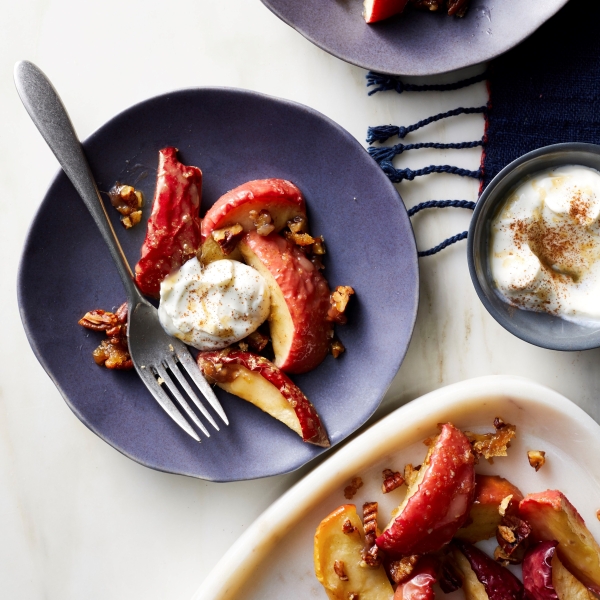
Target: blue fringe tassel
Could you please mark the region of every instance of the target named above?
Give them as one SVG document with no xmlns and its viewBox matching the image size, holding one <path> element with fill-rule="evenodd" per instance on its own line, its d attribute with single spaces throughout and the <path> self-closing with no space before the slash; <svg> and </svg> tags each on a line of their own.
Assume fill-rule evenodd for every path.
<svg viewBox="0 0 600 600">
<path fill-rule="evenodd" d="M 446 248 L 446 247 L 455 243 L 468 237 L 468 233 L 469 232 L 465 231 L 449 238 L 448 238 L 438 245 L 428 250 L 424 251 L 419 251 L 417 256 L 421 257 L 430 256 L 435 254 Z"/>
<path fill-rule="evenodd" d="M 466 108 L 462 107 L 432 116 L 407 127 L 401 126 L 386 125 L 373 127 L 369 127 L 366 141 L 370 144 L 374 142 L 384 142 L 391 137 L 396 136 L 402 139 L 409 133 L 429 124 L 445 118 L 462 114 L 467 114 L 484 113 L 488 110 L 486 105 L 481 107 L 472 107 Z"/>
<path fill-rule="evenodd" d="M 462 149 L 483 146 L 483 140 L 478 141 L 455 143 L 428 143 L 406 144 L 399 144 L 388 147 L 369 147 L 367 150 L 371 157 L 375 159 L 377 162 L 390 161 L 396 156 L 401 154 L 406 151 L 425 148 L 444 149 Z"/>
<path fill-rule="evenodd" d="M 390 161 L 384 161 L 379 163 L 381 168 L 392 182 L 397 183 L 406 180 L 412 181 L 417 177 L 434 173 L 448 173 L 466 177 L 481 178 L 481 170 L 473 171 L 449 165 L 431 165 L 427 167 L 415 170 L 407 168 L 403 169 L 395 169 Z"/>
<path fill-rule="evenodd" d="M 453 83 L 447 84 L 420 85 L 405 83 L 401 81 L 398 77 L 379 74 L 369 71 L 366 76 L 367 82 L 367 87 L 379 86 L 368 92 L 369 96 L 379 92 L 393 90 L 400 94 L 406 91 L 450 91 L 460 89 L 487 79 L 487 71 L 482 74 Z"/>
<path fill-rule="evenodd" d="M 411 217 L 422 210 L 432 208 L 444 208 L 448 207 L 459 208 L 463 208 L 473 210 L 475 209 L 476 203 L 471 201 L 461 200 L 433 200 L 431 201 L 427 201 L 420 203 L 408 210 L 408 216 Z"/>
</svg>

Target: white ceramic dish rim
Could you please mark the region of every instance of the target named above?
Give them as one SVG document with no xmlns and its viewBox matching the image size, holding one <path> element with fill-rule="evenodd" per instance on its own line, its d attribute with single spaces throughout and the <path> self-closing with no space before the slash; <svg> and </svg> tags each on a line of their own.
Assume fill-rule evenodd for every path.
<svg viewBox="0 0 600 600">
<path fill-rule="evenodd" d="M 329 495 L 357 473 L 367 468 L 379 458 L 392 451 L 414 441 L 416 430 L 434 426 L 450 412 L 462 412 L 481 403 L 487 398 L 507 397 L 540 409 L 552 409 L 576 423 L 584 438 L 598 437 L 599 425 L 578 406 L 554 390 L 522 377 L 498 375 L 475 378 L 450 385 L 431 392 L 397 409 L 341 448 L 284 494 L 257 519 L 227 552 L 194 594 L 192 600 L 232 600 L 243 585 L 273 547 L 295 524 Z"/>
</svg>

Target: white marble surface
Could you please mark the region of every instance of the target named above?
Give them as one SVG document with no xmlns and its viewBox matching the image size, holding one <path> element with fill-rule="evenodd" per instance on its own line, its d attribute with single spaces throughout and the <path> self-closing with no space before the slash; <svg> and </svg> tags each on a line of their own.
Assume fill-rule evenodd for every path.
<svg viewBox="0 0 600 600">
<path fill-rule="evenodd" d="M 20 323 L 15 290 L 18 256 L 37 206 L 58 167 L 22 108 L 12 84 L 12 67 L 19 58 L 33 60 L 51 77 L 68 107 L 81 137 L 85 137 L 118 111 L 144 98 L 179 87 L 218 85 L 245 87 L 305 103 L 333 118 L 362 141 L 368 125 L 391 122 L 405 124 L 458 105 L 481 105 L 487 98 L 484 84 L 451 93 L 365 95 L 364 71 L 328 56 L 278 20 L 257 0 L 182 0 L 168 4 L 154 0 L 106 0 L 98 4 L 63 0 L 0 1 L 0 162 L 1 332 L 0 369 L 0 597 L 61 600 L 189 598 L 222 554 L 263 510 L 306 471 L 265 480 L 232 484 L 213 484 L 151 471 L 123 457 L 86 429 L 69 410 L 31 353 Z M 534 348 L 511 336 L 492 320 L 479 302 L 470 283 L 463 241 L 437 256 L 421 260 L 421 305 L 415 332 L 407 358 L 377 414 L 382 415 L 425 392 L 472 376 L 503 373 L 529 376 L 568 396 L 598 420 L 600 412 L 596 399 L 600 386 L 599 351 L 565 354 Z M 427 199 L 461 198 L 476 200 L 478 183 L 446 175 L 432 175 L 398 186 L 408 207 Z M 420 248 L 428 247 L 468 226 L 469 211 L 449 210 L 420 215 L 414 219 Z M 411 137 L 412 141 L 459 141 L 481 137 L 484 122 L 477 114 L 433 125 Z M 474 169 L 481 155 L 476 151 L 418 151 L 402 157 L 398 165 L 415 167 L 446 162 Z"/>
</svg>

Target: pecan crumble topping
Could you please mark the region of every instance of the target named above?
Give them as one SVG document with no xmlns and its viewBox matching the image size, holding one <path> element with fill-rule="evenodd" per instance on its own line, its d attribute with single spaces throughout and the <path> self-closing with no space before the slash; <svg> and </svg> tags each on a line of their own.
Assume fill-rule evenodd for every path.
<svg viewBox="0 0 600 600">
<path fill-rule="evenodd" d="M 394 561 L 390 562 L 388 569 L 388 572 L 390 577 L 394 583 L 399 584 L 403 583 L 409 578 L 415 567 L 418 561 L 419 557 L 418 555 L 410 555 Z"/>
<path fill-rule="evenodd" d="M 348 581 L 348 577 L 345 571 L 345 566 L 343 561 L 335 560 L 333 566 L 334 571 L 341 581 Z"/>
<path fill-rule="evenodd" d="M 531 450 L 527 452 L 527 454 L 529 463 L 531 467 L 535 468 L 536 473 L 545 463 L 545 451 Z"/>
<path fill-rule="evenodd" d="M 107 336 L 93 352 L 94 362 L 109 369 L 124 370 L 129 370 L 134 367 L 128 350 L 127 333 L 127 318 L 128 310 L 127 303 L 123 303 L 114 313 L 98 309 L 88 312 L 79 320 L 78 324 L 93 331 L 104 331 Z"/>
<path fill-rule="evenodd" d="M 121 184 L 117 181 L 108 193 L 111 203 L 121 215 L 121 222 L 126 229 L 130 229 L 141 221 L 142 213 L 141 209 L 143 205 L 143 196 L 141 191 L 136 190 L 133 186 Z"/>
<path fill-rule="evenodd" d="M 266 236 L 274 231 L 275 227 L 272 223 L 272 218 L 269 212 L 265 208 L 259 212 L 255 210 L 250 211 L 249 215 L 253 221 L 256 228 L 257 233 L 262 236 Z"/>
<path fill-rule="evenodd" d="M 347 323 L 347 318 L 344 313 L 346 309 L 351 296 L 355 293 L 352 287 L 348 286 L 337 286 L 335 290 L 331 293 L 330 300 L 331 305 L 328 312 L 327 317 L 328 320 L 342 324 Z"/>
<path fill-rule="evenodd" d="M 482 457 L 492 463 L 494 457 L 498 457 L 507 456 L 507 450 L 510 445 L 510 441 L 516 436 L 516 426 L 506 423 L 497 417 L 494 421 L 495 433 L 478 434 L 467 431 L 464 432 L 471 443 L 474 453 L 477 458 Z"/>
<path fill-rule="evenodd" d="M 363 482 L 361 478 L 357 476 L 358 477 L 353 477 L 349 485 L 345 487 L 344 491 L 344 495 L 346 499 L 352 499 L 360 488 L 363 486 Z"/>
<path fill-rule="evenodd" d="M 366 566 L 373 567 L 378 567 L 381 563 L 381 552 L 375 542 L 378 534 L 377 527 L 378 502 L 368 502 L 363 505 L 363 518 L 365 537 L 365 545 L 361 554 L 362 559 Z"/>
<path fill-rule="evenodd" d="M 384 479 L 382 486 L 382 492 L 386 494 L 396 489 L 402 485 L 405 481 L 403 476 L 399 472 L 395 472 L 390 469 L 385 469 L 382 474 Z"/>
</svg>

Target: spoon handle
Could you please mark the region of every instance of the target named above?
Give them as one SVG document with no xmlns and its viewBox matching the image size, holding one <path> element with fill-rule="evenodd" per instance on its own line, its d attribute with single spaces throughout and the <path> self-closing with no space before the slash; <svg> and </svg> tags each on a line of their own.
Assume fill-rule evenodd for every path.
<svg viewBox="0 0 600 600">
<path fill-rule="evenodd" d="M 134 277 L 108 216 L 81 145 L 65 108 L 58 94 L 45 74 L 35 65 L 28 61 L 20 61 L 15 65 L 14 74 L 16 88 L 22 102 L 30 116 L 87 207 L 107 244 L 125 288 L 129 301 L 135 305 L 143 300 L 134 283 Z"/>
</svg>

